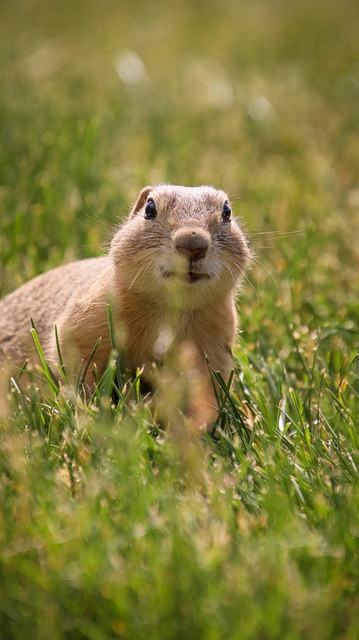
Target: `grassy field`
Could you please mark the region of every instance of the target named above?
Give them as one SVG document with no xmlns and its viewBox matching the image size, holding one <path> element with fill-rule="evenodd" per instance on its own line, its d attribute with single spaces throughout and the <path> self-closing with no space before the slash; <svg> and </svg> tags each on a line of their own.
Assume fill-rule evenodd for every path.
<svg viewBox="0 0 359 640">
<path fill-rule="evenodd" d="M 1 4 L 0 39 L 1 90 L 0 115 L 0 296 L 46 269 L 70 260 L 100 254 L 143 185 L 156 182 L 220 185 L 232 194 L 234 207 L 244 224 L 257 258 L 237 302 L 242 332 L 235 350 L 236 367 L 231 395 L 224 393 L 213 437 L 180 437 L 181 423 L 173 436 L 159 432 L 145 400 L 130 401 L 126 388 L 117 406 L 111 406 L 107 381 L 95 402 L 70 404 L 51 387 L 24 393 L 14 379 L 10 389 L 4 375 L 0 380 L 0 640 L 121 639 L 356 640 L 359 636 L 359 361 L 358 357 L 359 281 L 359 11 L 354 0 L 333 1 L 189 0 L 170 2 L 135 0 L 14 1 Z"/>
</svg>

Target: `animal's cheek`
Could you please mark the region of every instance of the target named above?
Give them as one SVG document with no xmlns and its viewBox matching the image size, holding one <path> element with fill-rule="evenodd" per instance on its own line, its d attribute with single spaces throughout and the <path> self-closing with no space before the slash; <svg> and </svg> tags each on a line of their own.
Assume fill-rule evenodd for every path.
<svg viewBox="0 0 359 640">
<path fill-rule="evenodd" d="M 200 265 L 203 269 L 204 272 L 208 273 L 209 276 L 214 278 L 219 277 L 222 269 L 221 261 L 218 256 L 216 252 L 212 250 L 208 252 L 208 253 L 203 260 Z"/>
<path fill-rule="evenodd" d="M 156 255 L 152 256 L 149 264 L 148 262 L 148 269 L 154 279 L 158 282 L 162 281 L 164 277 L 167 277 L 173 270 L 173 263 L 171 253 L 162 248 L 157 251 Z"/>
</svg>

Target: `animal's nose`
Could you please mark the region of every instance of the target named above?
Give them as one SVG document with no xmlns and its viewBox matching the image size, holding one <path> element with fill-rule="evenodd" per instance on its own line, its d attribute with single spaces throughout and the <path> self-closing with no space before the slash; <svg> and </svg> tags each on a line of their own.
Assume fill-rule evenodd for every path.
<svg viewBox="0 0 359 640">
<path fill-rule="evenodd" d="M 178 253 L 187 259 L 195 262 L 205 257 L 209 244 L 209 240 L 203 232 L 182 230 L 184 231 L 178 231 L 175 237 L 175 248 Z"/>
</svg>

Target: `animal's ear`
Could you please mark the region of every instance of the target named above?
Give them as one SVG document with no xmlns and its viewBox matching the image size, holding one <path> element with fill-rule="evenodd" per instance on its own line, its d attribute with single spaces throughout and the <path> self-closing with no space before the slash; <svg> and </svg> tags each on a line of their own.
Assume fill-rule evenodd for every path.
<svg viewBox="0 0 359 640">
<path fill-rule="evenodd" d="M 152 191 L 153 187 L 149 186 L 146 186 L 146 187 L 142 189 L 138 197 L 136 202 L 131 211 L 130 216 L 130 217 L 135 216 L 137 212 L 141 210 L 145 203 L 150 192 Z"/>
</svg>

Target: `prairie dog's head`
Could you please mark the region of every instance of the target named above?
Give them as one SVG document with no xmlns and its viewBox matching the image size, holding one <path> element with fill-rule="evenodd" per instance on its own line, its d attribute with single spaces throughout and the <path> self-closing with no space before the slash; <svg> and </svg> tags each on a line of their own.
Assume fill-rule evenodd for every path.
<svg viewBox="0 0 359 640">
<path fill-rule="evenodd" d="M 176 286 L 176 295 L 180 297 L 182 306 L 199 306 L 214 296 L 216 292 L 224 292 L 233 289 L 245 271 L 250 259 L 250 251 L 240 226 L 233 216 L 228 196 L 225 192 L 209 186 L 191 187 L 168 185 L 159 185 L 145 188 L 141 191 L 128 219 L 120 228 L 112 242 L 111 253 L 117 267 L 119 278 L 130 289 L 158 301 L 166 297 Z"/>
</svg>

